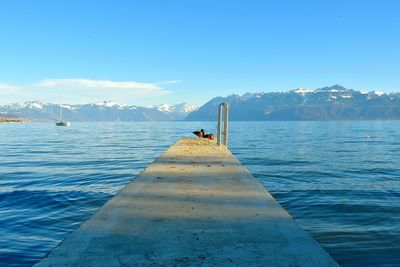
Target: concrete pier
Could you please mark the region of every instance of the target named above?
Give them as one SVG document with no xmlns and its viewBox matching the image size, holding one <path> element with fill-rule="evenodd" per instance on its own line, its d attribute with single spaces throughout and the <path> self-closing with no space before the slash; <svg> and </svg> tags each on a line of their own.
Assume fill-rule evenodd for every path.
<svg viewBox="0 0 400 267">
<path fill-rule="evenodd" d="M 181 139 L 158 158 L 106 204 L 90 219 L 83 224 L 35 266 L 319 266 L 338 266 L 332 258 L 305 232 L 294 222 L 292 218 L 234 156 L 223 146 L 219 147 L 212 141 L 204 139 Z"/>
</svg>

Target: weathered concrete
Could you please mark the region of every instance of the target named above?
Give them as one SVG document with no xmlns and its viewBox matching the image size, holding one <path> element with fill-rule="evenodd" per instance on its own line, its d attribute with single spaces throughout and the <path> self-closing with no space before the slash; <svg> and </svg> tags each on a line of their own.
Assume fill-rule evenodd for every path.
<svg viewBox="0 0 400 267">
<path fill-rule="evenodd" d="M 102 207 L 92 218 L 83 224 L 36 266 L 218 266 L 223 265 L 242 266 L 337 266 L 333 259 L 305 232 L 293 221 L 291 217 L 226 148 L 217 146 L 209 140 L 182 139 L 164 153 L 122 190 Z"/>
</svg>

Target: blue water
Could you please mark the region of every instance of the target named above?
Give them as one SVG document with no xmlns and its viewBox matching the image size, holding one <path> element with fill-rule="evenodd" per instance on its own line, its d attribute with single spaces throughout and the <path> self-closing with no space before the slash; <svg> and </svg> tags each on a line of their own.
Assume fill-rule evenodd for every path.
<svg viewBox="0 0 400 267">
<path fill-rule="evenodd" d="M 366 121 L 362 122 L 230 122 L 230 149 L 237 157 L 289 212 L 301 226 L 313 236 L 332 256 L 341 266 L 400 266 L 400 121 Z M 29 266 L 35 263 L 95 212 L 120 189 L 178 138 L 191 136 L 190 131 L 200 128 L 211 130 L 215 128 L 215 122 L 184 122 L 158 123 L 73 123 L 71 127 L 59 127 L 46 123 L 0 124 L 0 266 Z"/>
</svg>

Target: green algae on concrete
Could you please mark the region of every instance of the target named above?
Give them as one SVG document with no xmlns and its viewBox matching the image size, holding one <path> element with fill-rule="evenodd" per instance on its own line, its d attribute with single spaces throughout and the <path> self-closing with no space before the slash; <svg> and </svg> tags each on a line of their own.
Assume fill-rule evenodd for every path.
<svg viewBox="0 0 400 267">
<path fill-rule="evenodd" d="M 35 266 L 322 266 L 337 266 L 334 260 L 305 232 L 294 222 L 292 218 L 234 156 L 225 147 L 216 146 L 215 142 L 203 139 L 181 139 L 158 158 L 106 204 L 90 219 L 83 224 Z"/>
</svg>

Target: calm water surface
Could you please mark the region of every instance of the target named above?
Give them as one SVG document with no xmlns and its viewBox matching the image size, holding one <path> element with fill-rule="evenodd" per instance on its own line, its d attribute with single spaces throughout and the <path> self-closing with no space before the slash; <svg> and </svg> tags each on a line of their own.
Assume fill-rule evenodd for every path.
<svg viewBox="0 0 400 267">
<path fill-rule="evenodd" d="M 230 122 L 230 149 L 237 157 L 293 216 L 297 222 L 307 231 L 343 266 L 400 266 L 400 121 L 367 121 L 363 122 Z M 57 127 L 49 123 L 0 124 L 0 266 L 29 266 L 35 263 L 95 212 L 120 189 L 178 138 L 191 136 L 190 132 L 199 128 L 215 131 L 215 122 L 184 122 L 158 123 L 73 123 L 71 127 Z"/>
</svg>

